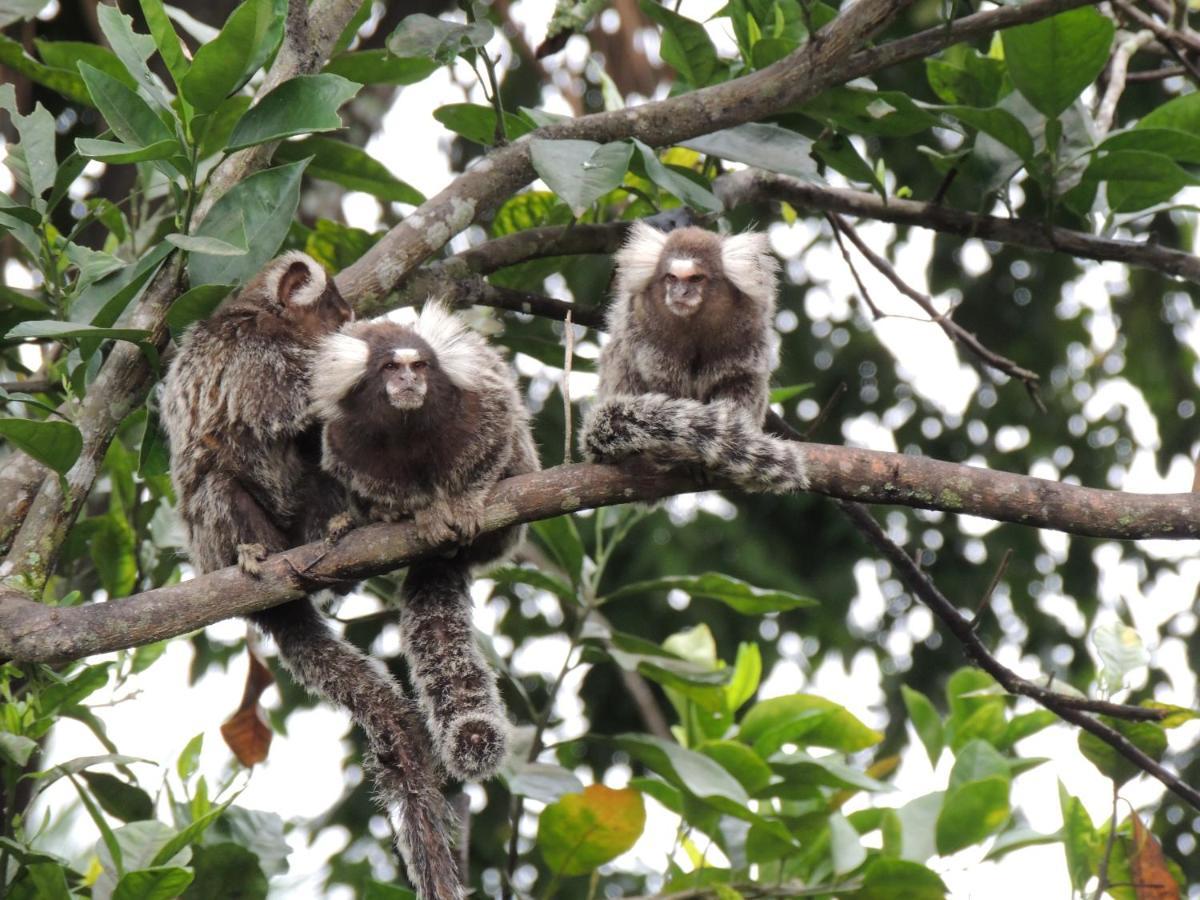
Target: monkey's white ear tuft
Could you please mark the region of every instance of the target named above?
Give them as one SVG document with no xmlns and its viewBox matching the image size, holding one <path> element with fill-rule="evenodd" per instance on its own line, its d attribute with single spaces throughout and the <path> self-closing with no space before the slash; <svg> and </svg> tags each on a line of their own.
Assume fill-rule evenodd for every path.
<svg viewBox="0 0 1200 900">
<path fill-rule="evenodd" d="M 436 354 L 439 367 L 456 387 L 463 390 L 470 390 L 478 386 L 479 368 L 485 357 L 486 344 L 483 338 L 475 332 L 441 300 L 432 298 L 424 304 L 415 327 L 416 333 L 427 342 Z"/>
<path fill-rule="evenodd" d="M 369 345 L 365 341 L 342 332 L 326 335 L 318 346 L 313 364 L 310 388 L 313 412 L 322 420 L 329 421 L 339 417 L 339 403 L 355 386 L 365 374 L 370 353 Z"/>
<path fill-rule="evenodd" d="M 722 262 L 726 278 L 746 296 L 769 309 L 773 309 L 776 302 L 778 262 L 770 252 L 768 236 L 765 232 L 747 232 L 723 237 L 721 250 Z"/>
<path fill-rule="evenodd" d="M 327 275 L 323 267 L 314 259 L 302 251 L 290 251 L 281 255 L 271 262 L 265 274 L 265 286 L 270 296 L 276 299 L 282 306 L 306 306 L 315 303 L 325 291 Z"/>
<path fill-rule="evenodd" d="M 633 224 L 621 249 L 614 255 L 617 271 L 615 286 L 616 299 L 619 304 L 644 290 L 654 277 L 667 239 L 667 234 L 639 220 Z"/>
</svg>

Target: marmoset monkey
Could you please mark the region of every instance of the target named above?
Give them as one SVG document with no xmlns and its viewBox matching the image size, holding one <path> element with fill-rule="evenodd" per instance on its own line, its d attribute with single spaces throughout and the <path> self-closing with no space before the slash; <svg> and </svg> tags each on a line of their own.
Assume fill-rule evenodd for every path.
<svg viewBox="0 0 1200 900">
<path fill-rule="evenodd" d="M 723 237 L 693 226 L 665 234 L 639 221 L 616 256 L 615 296 L 608 314 L 609 341 L 599 359 L 600 383 L 597 401 L 585 418 L 581 440 L 585 452 L 593 461 L 612 462 L 639 453 L 665 465 L 702 465 L 707 472 L 754 491 L 794 491 L 808 487 L 803 446 L 762 433 L 772 366 L 772 322 L 775 309 L 777 261 L 769 254 L 765 233 L 747 233 Z"/>
<path fill-rule="evenodd" d="M 320 340 L 354 317 L 351 309 L 316 260 L 294 251 L 274 260 L 211 317 L 193 327 L 184 338 L 164 382 L 162 417 L 170 442 L 172 474 L 192 562 L 203 573 L 237 563 L 254 575 L 265 556 L 319 537 L 327 521 L 345 507 L 343 489 L 319 469 L 319 425 L 312 416 L 309 385 L 310 359 Z M 446 810 L 424 742 L 411 742 L 404 736 L 425 733 L 420 712 L 385 669 L 332 631 L 308 597 L 250 615 L 250 619 L 277 642 L 281 661 L 304 688 L 348 710 L 368 737 L 367 762 L 420 896 L 448 900 L 463 896 L 451 854 L 408 853 L 409 847 L 448 847 L 444 834 Z"/>
<path fill-rule="evenodd" d="M 324 422 L 323 467 L 347 486 L 358 515 L 387 522 L 411 517 L 423 539 L 436 545 L 453 541 L 463 546 L 452 558 L 411 565 L 402 593 L 401 638 L 416 690 L 443 764 L 456 778 L 475 779 L 491 776 L 502 761 L 507 748 L 508 724 L 492 671 L 476 647 L 471 627 L 470 567 L 496 561 L 517 543 L 522 529 L 512 527 L 477 538 L 490 490 L 500 479 L 541 469 L 526 412 L 514 374 L 502 356 L 458 317 L 436 302 L 429 302 L 412 326 L 384 320 L 351 324 L 324 340 L 313 370 L 314 409 Z"/>
</svg>

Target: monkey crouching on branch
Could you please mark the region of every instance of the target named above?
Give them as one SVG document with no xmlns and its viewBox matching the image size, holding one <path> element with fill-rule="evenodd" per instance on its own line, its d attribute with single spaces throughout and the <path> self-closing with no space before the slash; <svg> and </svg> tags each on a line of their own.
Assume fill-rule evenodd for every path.
<svg viewBox="0 0 1200 900">
<path fill-rule="evenodd" d="M 324 340 L 313 370 L 314 409 L 324 422 L 323 467 L 348 487 L 357 516 L 385 522 L 411 518 L 423 540 L 431 544 L 459 544 L 454 556 L 412 564 L 402 590 L 401 633 L 412 679 L 442 763 L 450 774 L 463 780 L 493 775 L 507 751 L 508 723 L 494 675 L 476 646 L 471 625 L 470 569 L 503 557 L 520 540 L 521 528 L 508 527 L 478 537 L 490 491 L 500 479 L 540 470 L 526 409 L 513 372 L 499 352 L 440 303 L 429 302 L 412 326 L 384 320 L 352 324 Z"/>
<path fill-rule="evenodd" d="M 600 382 L 597 399 L 585 418 L 581 438 L 584 453 L 594 461 L 611 463 L 639 453 L 664 466 L 701 466 L 708 473 L 749 490 L 780 492 L 803 490 L 809 485 L 803 446 L 765 434 L 761 428 L 768 408 L 778 265 L 763 233 L 747 233 L 723 237 L 693 226 L 665 233 L 638 222 L 616 257 L 615 296 L 608 314 L 609 341 L 599 359 Z"/>
<path fill-rule="evenodd" d="M 327 521 L 345 507 L 343 489 L 319 468 L 319 423 L 313 418 L 309 385 L 310 360 L 321 339 L 354 317 L 351 309 L 317 261 L 295 251 L 273 260 L 236 295 L 187 333 L 170 367 L 163 390 L 162 419 L 169 438 L 172 476 L 192 562 L 203 573 L 237 563 L 253 576 L 267 555 L 320 537 Z M 463 894 L 445 834 L 447 808 L 437 786 L 420 712 L 386 670 L 332 630 L 309 598 L 304 598 L 252 614 L 249 618 L 276 641 L 282 663 L 307 690 L 348 710 L 367 737 L 367 760 L 379 798 L 395 829 L 397 844 L 421 897 L 456 900 Z"/>
</svg>

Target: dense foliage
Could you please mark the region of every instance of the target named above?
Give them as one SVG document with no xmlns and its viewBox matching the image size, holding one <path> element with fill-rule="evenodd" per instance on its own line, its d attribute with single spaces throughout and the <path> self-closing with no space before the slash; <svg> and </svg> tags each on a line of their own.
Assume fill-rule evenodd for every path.
<svg viewBox="0 0 1200 900">
<path fill-rule="evenodd" d="M 170 343 L 281 249 L 303 248 L 335 272 L 349 268 L 425 201 L 398 160 L 379 161 L 364 150 L 392 94 L 453 66 L 467 95 L 406 126 L 405 143 L 446 144 L 455 170 L 485 172 L 476 158 L 523 138 L 540 182 L 484 209 L 456 250 L 544 227 L 610 223 L 680 210 L 725 229 L 770 228 L 784 259 L 776 408 L 811 440 L 854 443 L 1098 487 L 1188 485 L 1194 451 L 1196 286 L 1155 253 L 1129 257 L 1118 239 L 1190 251 L 1195 219 L 1187 191 L 1200 182 L 1199 54 L 1186 7 L 1052 4 L 1031 21 L 869 72 L 762 118 L 662 146 L 652 121 L 615 140 L 547 139 L 549 85 L 583 117 L 652 95 L 675 97 L 785 65 L 839 15 L 836 5 L 800 0 L 731 0 L 706 23 L 684 3 L 560 3 L 538 60 L 521 30 L 547 31 L 522 1 L 408 13 L 406 5 L 314 3 L 309 15 L 338 33 L 314 68 L 285 0 L 114 6 L 0 2 L 0 97 L 10 189 L 0 195 L 0 499 L 38 463 L 40 493 L 0 509 L 4 586 L 57 608 L 122 599 L 187 577 L 153 388 Z M 1075 893 L 1130 898 L 1200 881 L 1193 810 L 1093 734 L 1079 732 L 1077 757 L 1049 760 L 1023 752 L 1022 741 L 1048 729 L 1074 734 L 1053 712 L 1007 695 L 930 616 L 832 501 L 825 498 L 735 496 L 601 509 L 535 523 L 527 551 L 488 578 L 497 633 L 485 637 L 519 734 L 502 777 L 470 790 L 469 883 L 488 896 L 595 897 L 603 895 L 945 897 L 945 873 L 969 861 L 1014 859 L 1032 845 L 1054 845 Z M 0 894 L 14 898 L 263 897 L 288 864 L 285 833 L 344 827 L 351 836 L 323 870 L 323 886 L 370 898 L 407 897 L 361 777 L 320 820 L 296 823 L 237 802 L 250 773 L 233 761 L 218 784 L 198 766 L 203 737 L 220 721 L 168 722 L 188 748 L 171 765 L 146 765 L 108 739 L 101 699 L 138 690 L 167 648 L 162 642 L 62 664 L 0 664 Z M 1158 721 L 1105 720 L 1147 755 L 1196 785 L 1194 594 L 1200 575 L 1176 546 L 1107 542 L 926 510 L 883 511 L 887 534 L 974 623 L 983 643 L 1020 674 L 1057 690 L 1167 709 Z M 512 352 L 527 383 L 546 467 L 564 460 L 564 371 L 590 373 L 600 332 L 548 316 L 478 308 L 473 319 Z M 874 275 L 831 191 L 791 203 L 783 190 L 733 191 L 730 173 L 744 165 L 867 199 L 924 201 L 927 227 L 859 225 L 884 274 L 927 282 L 911 291 L 980 340 L 990 358 L 958 336 L 959 360 L 929 380 L 919 356 L 946 338 L 923 308 Z M 585 320 L 604 306 L 611 265 L 606 245 L 549 257 L 531 242 L 528 258 L 485 273 L 445 264 L 470 301 L 566 296 Z M 1059 782 L 1060 829 L 1032 830 L 1012 788 L 1027 771 L 1089 765 L 1112 781 L 1112 804 L 1098 811 Z M 373 612 L 348 619 L 346 634 L 363 648 L 385 646 L 399 573 L 367 581 Z M 193 681 L 241 662 L 245 642 L 191 633 Z M 1028 228 L 988 242 L 940 225 L 939 210 L 1010 216 Z M 255 673 L 230 748 L 245 760 L 265 754 L 257 700 L 270 677 Z M 958 5 L 922 0 L 905 9 L 876 43 L 962 18 Z M 47 763 L 47 741 L 66 719 L 88 728 L 108 752 Z M 849 673 L 857 691 L 882 702 L 845 709 L 813 686 L 818 670 Z M 350 190 L 375 198 L 382 226 L 374 233 L 345 224 L 340 199 Z M 544 674 L 513 665 L 523 648 L 557 637 L 563 666 Z M 311 703 L 280 673 L 272 727 Z M 896 803 L 895 774 L 925 755 L 934 772 Z M 654 872 L 625 854 L 643 838 L 670 862 Z M 651 804 L 674 814 L 675 835 L 643 834 Z M 418 299 L 401 294 L 349 298 L 373 312 Z M 147 373 L 107 397 L 117 364 Z M 1061 252 L 1058 228 L 1100 239 Z M 911 316 L 924 322 L 883 342 L 886 327 Z M 69 782 L 78 802 L 43 800 Z M 88 846 L 64 837 L 83 816 Z"/>
</svg>

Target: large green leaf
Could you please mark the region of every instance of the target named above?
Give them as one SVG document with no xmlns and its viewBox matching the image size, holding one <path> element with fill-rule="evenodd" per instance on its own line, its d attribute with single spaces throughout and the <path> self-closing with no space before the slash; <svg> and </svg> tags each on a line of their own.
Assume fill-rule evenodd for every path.
<svg viewBox="0 0 1200 900">
<path fill-rule="evenodd" d="M 534 139 L 529 142 L 533 165 L 538 174 L 555 193 L 568 204 L 576 215 L 580 215 L 598 199 L 621 185 L 633 151 L 632 145 L 626 142 L 603 144 L 580 140 L 546 140 Z"/>
<path fill-rule="evenodd" d="M 1070 106 L 1086 87 L 1094 81 L 1107 63 L 1115 29 L 1111 20 L 1090 5 L 1032 23 L 1011 28 L 1001 33 L 1009 73 L 1015 86 L 1032 105 L 1048 117 L 1056 117 Z"/>
<path fill-rule="evenodd" d="M 88 786 L 97 802 L 104 811 L 126 822 L 152 818 L 154 813 L 154 804 L 152 798 L 142 789 L 114 775 L 100 772 L 82 771 L 81 776 Z"/>
<path fill-rule="evenodd" d="M 716 761 L 672 742 L 642 734 L 625 734 L 614 739 L 617 745 L 672 784 L 688 793 L 705 800 L 721 800 L 744 807 L 748 801 L 748 795 L 738 780 Z"/>
<path fill-rule="evenodd" d="M 405 182 L 395 177 L 388 168 L 361 149 L 345 142 L 323 137 L 313 137 L 299 141 L 289 141 L 281 144 L 275 154 L 275 162 L 293 162 L 305 159 L 312 159 L 306 171 L 308 176 L 334 182 L 352 190 L 363 191 L 383 200 L 420 206 L 426 198 L 421 193 Z"/>
<path fill-rule="evenodd" d="M 213 111 L 230 94 L 241 87 L 275 50 L 283 34 L 286 0 L 245 0 L 232 13 L 216 38 L 200 46 L 180 87 L 182 94 L 199 112 Z"/>
<path fill-rule="evenodd" d="M 459 103 L 442 106 L 433 112 L 434 118 L 452 131 L 476 143 L 486 146 L 490 146 L 495 143 L 496 112 L 493 107 L 467 103 Z M 519 116 L 505 112 L 504 119 L 507 140 L 514 140 L 533 130 L 533 126 L 528 122 Z"/>
<path fill-rule="evenodd" d="M 853 894 L 855 900 L 943 900 L 949 895 L 947 887 L 937 874 L 920 863 L 882 856 L 874 859 L 864 872 L 862 887 Z"/>
<path fill-rule="evenodd" d="M 247 111 L 234 129 L 225 149 L 233 150 L 301 134 L 337 130 L 343 125 L 336 111 L 357 93 L 361 85 L 336 75 L 322 74 L 295 77 L 278 86 Z"/>
<path fill-rule="evenodd" d="M 112 51 L 101 45 L 79 41 L 50 41 L 35 39 L 35 46 L 41 59 L 49 66 L 75 74 L 79 62 L 85 62 L 121 81 L 131 88 L 136 88 L 137 83 L 122 63 Z"/>
<path fill-rule="evenodd" d="M 716 49 L 702 24 L 686 17 L 652 0 L 640 0 L 640 9 L 648 17 L 663 27 L 660 51 L 662 58 L 693 87 L 703 87 L 713 80 L 721 65 Z"/>
<path fill-rule="evenodd" d="M 116 79 L 85 63 L 81 63 L 79 69 L 94 103 L 104 117 L 112 131 L 127 145 L 142 148 L 166 141 L 173 141 L 175 137 L 154 111 L 138 94 Z"/>
<path fill-rule="evenodd" d="M 158 51 L 174 82 L 177 86 L 181 83 L 189 68 L 190 64 L 184 52 L 182 43 L 168 17 L 163 0 L 139 0 L 140 7 Z"/>
<path fill-rule="evenodd" d="M 1009 794 L 1010 783 L 1007 777 L 994 776 L 963 784 L 948 791 L 937 823 L 936 834 L 938 852 L 946 855 L 982 841 L 1003 827 L 1010 817 Z"/>
<path fill-rule="evenodd" d="M 214 284 L 205 284 L 192 288 L 179 297 L 171 306 L 167 314 L 166 321 L 173 334 L 178 335 L 194 322 L 207 318 L 220 304 L 232 289 L 232 285 Z"/>
<path fill-rule="evenodd" d="M 117 328 L 98 327 L 54 320 L 24 321 L 10 329 L 5 337 L 12 338 L 32 338 L 60 340 L 89 338 L 123 340 L 134 342 L 144 341 L 150 333 L 143 329 Z"/>
<path fill-rule="evenodd" d="M 76 72 L 42 64 L 25 53 L 21 44 L 0 33 L 0 63 L 37 83 L 47 87 L 75 102 L 90 106 L 94 105 L 83 81 Z"/>
<path fill-rule="evenodd" d="M 631 848 L 641 834 L 645 823 L 645 809 L 641 794 L 633 788 L 614 789 L 597 784 L 586 787 L 581 793 L 565 795 L 542 811 L 538 825 L 538 845 L 551 871 L 563 875 L 579 875 L 587 873 Z"/>
<path fill-rule="evenodd" d="M 625 586 L 610 594 L 608 599 L 613 600 L 646 593 L 681 590 L 692 596 L 716 600 L 744 615 L 760 615 L 771 612 L 778 612 L 820 605 L 817 601 L 784 591 L 761 589 L 734 577 L 714 572 L 693 576 L 671 576 Z"/>
<path fill-rule="evenodd" d="M 423 13 L 414 13 L 404 17 L 387 40 L 387 49 L 397 57 L 431 59 L 443 64 L 450 63 L 460 54 L 484 47 L 494 34 L 493 26 L 486 20 L 465 24 L 441 20 Z"/>
<path fill-rule="evenodd" d="M 721 201 L 706 187 L 679 171 L 664 164 L 658 157 L 654 150 L 635 138 L 633 142 L 638 152 L 642 163 L 650 180 L 695 209 L 707 212 L 720 212 L 723 207 Z"/>
<path fill-rule="evenodd" d="M 936 766 L 944 746 L 944 735 L 942 721 L 931 701 L 923 694 L 905 685 L 901 685 L 902 697 L 911 722 L 926 751 L 932 766 Z"/>
<path fill-rule="evenodd" d="M 142 147 L 134 146 L 120 142 L 82 138 L 77 138 L 76 148 L 80 155 L 90 159 L 94 159 L 111 164 L 124 164 L 166 159 L 178 152 L 179 148 L 178 142 L 172 138 Z"/>
<path fill-rule="evenodd" d="M 1083 755 L 1097 767 L 1101 773 L 1113 781 L 1119 786 L 1142 773 L 1141 769 L 1122 755 L 1108 743 L 1089 732 L 1080 730 L 1078 736 L 1078 746 Z M 1164 729 L 1160 724 L 1152 722 L 1130 722 L 1101 716 L 1101 721 L 1116 731 L 1154 760 L 1161 760 L 1167 748 L 1167 737 Z"/>
<path fill-rule="evenodd" d="M 1161 154 L 1134 150 L 1119 150 L 1094 158 L 1088 167 L 1086 177 L 1107 182 L 1107 193 L 1110 206 L 1114 212 L 1130 212 L 1143 209 L 1168 200 L 1185 187 L 1200 183 L 1198 179 L 1171 159 Z"/>
<path fill-rule="evenodd" d="M 532 529 L 537 538 L 550 553 L 554 560 L 570 578 L 574 586 L 579 584 L 582 572 L 585 551 L 572 517 L 568 515 L 534 522 Z"/>
<path fill-rule="evenodd" d="M 847 710 L 831 701 L 814 695 L 800 693 L 761 701 L 750 708 L 742 719 L 738 736 L 740 740 L 753 744 L 762 736 L 792 720 L 816 713 L 822 714 L 819 723 L 796 741 L 806 746 L 826 747 L 844 752 L 856 752 L 879 743 L 884 736 L 865 725 Z"/>
<path fill-rule="evenodd" d="M 812 141 L 805 136 L 773 124 L 751 123 L 708 134 L 683 142 L 682 146 L 710 155 L 805 179 L 814 180 L 819 179 L 816 162 L 811 157 Z"/>
<path fill-rule="evenodd" d="M 34 196 L 39 197 L 54 185 L 56 173 L 55 130 L 54 118 L 39 102 L 30 115 L 19 115 L 14 102 L 10 102 L 7 96 L 0 96 L 0 108 L 8 109 L 20 140 L 16 147 L 10 149 L 10 166 L 24 187 Z"/>
<path fill-rule="evenodd" d="M 0 419 L 0 436 L 33 458 L 61 474 L 65 474 L 78 458 L 82 449 L 82 437 L 78 429 L 72 424 L 58 421 L 41 421 L 26 419 Z"/>
<path fill-rule="evenodd" d="M 188 269 L 192 285 L 241 283 L 250 278 L 275 254 L 288 232 L 298 204 L 300 184 L 306 161 L 301 161 L 255 173 L 236 185 L 216 202 L 194 234 L 200 237 L 213 237 L 235 245 L 243 234 L 253 236 L 248 253 L 242 256 L 218 256 L 194 253 L 189 256 Z"/>
<path fill-rule="evenodd" d="M 97 8 L 97 19 L 103 34 L 128 73 L 142 89 L 145 97 L 153 98 L 159 107 L 165 110 L 169 107 L 170 100 L 156 76 L 151 73 L 147 61 L 156 49 L 154 40 L 151 36 L 134 31 L 132 18 L 124 14 L 115 5 L 101 4 Z"/>
<path fill-rule="evenodd" d="M 361 84 L 382 84 L 407 85 L 421 81 L 441 66 L 436 60 L 398 57 L 386 50 L 365 50 L 341 54 L 333 58 L 323 70 L 327 73 L 336 74 Z"/>
</svg>

